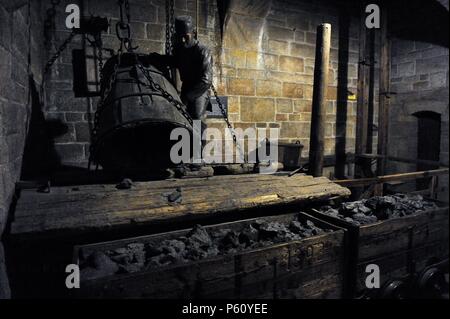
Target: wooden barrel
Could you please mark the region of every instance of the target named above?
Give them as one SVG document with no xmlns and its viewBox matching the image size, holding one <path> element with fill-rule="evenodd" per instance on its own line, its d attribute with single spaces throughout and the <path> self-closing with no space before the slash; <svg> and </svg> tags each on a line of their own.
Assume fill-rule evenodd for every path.
<svg viewBox="0 0 450 319">
<path fill-rule="evenodd" d="M 131 53 L 125 53 L 121 57 L 119 66 L 117 55 L 111 58 L 105 63 L 101 88 L 102 92 L 106 92 L 103 106 L 98 114 L 97 134 L 92 147 L 94 161 L 105 169 L 125 171 L 136 170 L 154 171 L 156 169 L 170 167 L 172 164 L 170 160 L 170 150 L 175 141 L 170 141 L 170 134 L 173 129 L 180 127 L 185 128 L 191 133 L 193 128 L 186 117 L 155 88 L 151 86 L 148 79 L 137 65 L 142 65 L 154 81 L 177 100 L 181 102 L 179 95 L 174 87 L 161 70 L 154 66 L 146 63 L 146 55 Z"/>
</svg>

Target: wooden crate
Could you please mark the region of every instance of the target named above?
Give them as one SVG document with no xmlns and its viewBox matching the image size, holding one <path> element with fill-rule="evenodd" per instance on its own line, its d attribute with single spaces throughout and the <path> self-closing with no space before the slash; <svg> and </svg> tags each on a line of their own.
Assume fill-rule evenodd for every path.
<svg viewBox="0 0 450 319">
<path fill-rule="evenodd" d="M 370 264 L 379 265 L 381 286 L 389 280 L 404 278 L 421 270 L 434 261 L 441 260 L 449 256 L 449 209 L 446 203 L 435 201 L 440 208 L 423 212 L 416 213 L 408 216 L 381 221 L 374 223 L 360 226 L 356 226 L 350 223 L 312 209 L 310 213 L 318 218 L 335 225 L 346 229 L 347 242 L 349 243 L 346 253 L 347 265 L 345 295 L 349 297 L 360 295 L 366 288 L 365 281 L 367 277 L 366 266 Z"/>
<path fill-rule="evenodd" d="M 344 243 L 344 230 L 306 214 L 300 213 L 258 218 L 258 220 L 283 222 L 292 220 L 297 215 L 300 220 L 311 220 L 319 227 L 333 230 L 323 234 L 298 241 L 293 241 L 227 255 L 210 258 L 199 261 L 174 265 L 128 274 L 119 274 L 92 280 L 81 280 L 81 286 L 78 297 L 89 298 L 338 298 L 342 296 L 342 283 Z M 160 234 L 79 246 L 74 248 L 74 263 L 79 263 L 79 256 L 85 256 L 95 251 L 103 251 L 125 246 L 130 243 L 155 243 L 185 235 L 190 230 L 183 230 Z M 257 219 L 248 219 L 242 221 L 206 226 L 207 231 L 222 228 L 239 230 Z"/>
</svg>

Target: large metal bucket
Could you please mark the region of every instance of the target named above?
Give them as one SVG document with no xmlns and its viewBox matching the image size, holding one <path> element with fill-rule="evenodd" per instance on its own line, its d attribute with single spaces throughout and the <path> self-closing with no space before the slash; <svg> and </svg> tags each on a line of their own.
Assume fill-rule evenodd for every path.
<svg viewBox="0 0 450 319">
<path fill-rule="evenodd" d="M 177 91 L 161 71 L 152 65 L 146 64 L 144 55 L 126 53 L 121 56 L 121 61 L 116 70 L 116 81 L 110 81 L 117 62 L 117 56 L 113 57 L 106 62 L 103 72 L 102 88 L 103 92 L 110 82 L 112 88 L 105 98 L 103 109 L 98 115 L 97 137 L 93 143 L 94 160 L 105 169 L 126 171 L 133 170 L 153 170 L 172 166 L 170 159 L 170 150 L 175 141 L 170 141 L 170 134 L 172 130 L 178 127 L 186 128 L 192 135 L 192 126 L 182 113 L 156 90 L 148 86 L 149 81 L 136 65 L 138 60 L 147 69 L 154 82 L 158 84 L 177 100 L 181 102 Z"/>
</svg>

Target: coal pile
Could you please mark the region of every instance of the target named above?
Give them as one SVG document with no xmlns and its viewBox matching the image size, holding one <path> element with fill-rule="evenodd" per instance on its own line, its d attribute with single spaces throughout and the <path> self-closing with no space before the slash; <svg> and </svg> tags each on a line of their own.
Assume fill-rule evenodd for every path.
<svg viewBox="0 0 450 319">
<path fill-rule="evenodd" d="M 329 206 L 325 206 L 320 209 L 321 212 L 337 218 L 341 219 L 358 226 L 374 223 L 378 221 L 401 217 L 438 208 L 438 206 L 433 202 L 425 199 L 419 195 L 394 194 L 394 195 L 381 197 L 377 196 L 366 200 L 342 203 L 339 208 L 333 208 Z"/>
<path fill-rule="evenodd" d="M 324 233 L 328 231 L 320 228 L 310 221 L 301 222 L 294 218 L 292 221 L 284 223 L 259 220 L 245 226 L 238 231 L 230 229 L 219 229 L 207 230 L 201 226 L 197 225 L 184 236 L 156 243 L 132 243 L 120 248 L 103 252 L 95 252 L 85 257 L 81 256 L 81 275 L 83 279 L 92 279 L 120 273 L 131 273 L 163 266 L 201 260 L 205 258 L 235 253 L 246 250 L 273 245 L 273 244 L 299 240 Z"/>
</svg>

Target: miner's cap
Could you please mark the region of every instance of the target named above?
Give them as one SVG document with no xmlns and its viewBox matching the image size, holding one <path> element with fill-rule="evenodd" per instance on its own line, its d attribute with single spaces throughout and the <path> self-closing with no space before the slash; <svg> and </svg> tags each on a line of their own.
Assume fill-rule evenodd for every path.
<svg viewBox="0 0 450 319">
<path fill-rule="evenodd" d="M 180 16 L 175 19 L 175 32 L 178 34 L 182 34 L 191 33 L 194 31 L 193 20 L 192 22 L 192 17 L 188 16 Z"/>
</svg>

